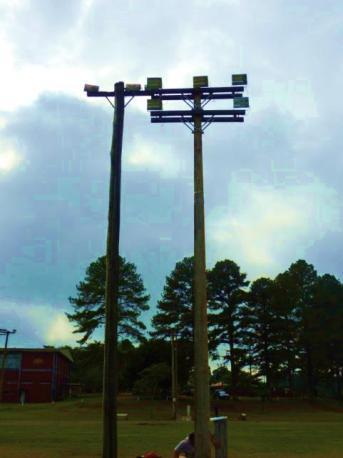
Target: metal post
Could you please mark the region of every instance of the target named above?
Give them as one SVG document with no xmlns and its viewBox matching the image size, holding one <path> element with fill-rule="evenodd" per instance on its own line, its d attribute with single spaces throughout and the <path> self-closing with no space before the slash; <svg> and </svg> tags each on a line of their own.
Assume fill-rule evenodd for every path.
<svg viewBox="0 0 343 458">
<path fill-rule="evenodd" d="M 195 458 L 210 458 L 209 427 L 208 423 L 210 414 L 209 399 L 209 377 L 208 354 L 207 309 L 206 286 L 205 241 L 204 203 L 203 182 L 202 147 L 202 136 L 201 113 L 194 115 L 194 348 L 195 370 Z M 201 110 L 201 90 L 194 93 L 194 110 Z"/>
<path fill-rule="evenodd" d="M 227 451 L 228 447 L 227 432 L 227 417 L 214 417 L 210 420 L 214 422 L 214 430 L 215 428 L 214 434 L 216 443 L 219 444 L 219 447 L 216 447 L 215 458 L 227 458 L 228 454 Z"/>
<path fill-rule="evenodd" d="M 6 333 L 5 341 L 5 345 L 2 357 L 1 377 L 0 382 L 0 402 L 2 402 L 3 398 L 3 391 L 4 379 L 5 367 L 5 363 L 7 355 L 7 348 L 9 332 Z"/>
<path fill-rule="evenodd" d="M 106 268 L 105 313 L 106 320 L 105 325 L 104 362 L 103 387 L 103 458 L 117 458 L 117 391 L 118 358 L 117 351 L 118 294 L 119 274 L 119 248 L 120 214 L 121 170 L 121 161 L 124 117 L 124 82 L 117 82 L 115 86 L 115 105 L 111 151 L 111 165 L 110 178 L 107 247 Z"/>
<path fill-rule="evenodd" d="M 2 402 L 3 398 L 3 390 L 5 373 L 5 369 L 7 356 L 8 342 L 9 336 L 10 334 L 14 334 L 17 330 L 10 331 L 3 329 L 0 330 L 0 335 L 5 335 L 5 343 L 4 350 L 2 354 L 1 374 L 0 381 L 0 402 Z"/>
</svg>

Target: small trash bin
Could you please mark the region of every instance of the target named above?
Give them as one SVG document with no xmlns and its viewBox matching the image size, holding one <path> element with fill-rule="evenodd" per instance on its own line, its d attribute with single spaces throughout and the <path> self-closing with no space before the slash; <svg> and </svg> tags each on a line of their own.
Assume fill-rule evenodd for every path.
<svg viewBox="0 0 343 458">
<path fill-rule="evenodd" d="M 220 447 L 215 449 L 215 458 L 227 458 L 228 456 L 227 451 L 228 447 L 227 432 L 227 417 L 223 416 L 219 416 L 217 417 L 213 417 L 209 419 L 214 423 L 214 434 L 216 442 L 220 444 Z"/>
</svg>

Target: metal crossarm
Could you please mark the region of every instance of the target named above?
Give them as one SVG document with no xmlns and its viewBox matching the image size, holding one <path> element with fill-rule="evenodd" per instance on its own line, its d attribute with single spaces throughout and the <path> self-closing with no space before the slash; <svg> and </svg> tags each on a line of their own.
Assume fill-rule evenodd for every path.
<svg viewBox="0 0 343 458">
<path fill-rule="evenodd" d="M 242 93 L 233 93 L 229 92 L 227 93 L 220 93 L 216 94 L 206 93 L 202 94 L 202 100 L 218 100 L 233 99 L 242 97 Z M 158 97 L 162 100 L 174 101 L 179 100 L 184 100 L 184 98 L 182 94 L 175 94 L 169 95 L 171 94 L 162 95 L 158 94 L 154 94 L 154 96 Z"/>
<path fill-rule="evenodd" d="M 224 95 L 224 98 L 229 98 L 242 97 L 241 93 L 245 90 L 243 86 L 231 86 L 229 87 L 214 87 L 210 88 L 208 87 L 193 89 L 195 88 L 181 88 L 159 89 L 132 90 L 126 89 L 124 91 L 124 95 L 129 97 L 142 96 L 163 96 L 178 97 L 174 99 L 170 98 L 169 100 L 182 100 L 186 96 L 193 98 L 194 94 L 195 93 L 200 91 L 203 99 L 209 98 L 210 94 L 214 97 L 216 95 Z M 113 91 L 86 91 L 88 97 L 115 97 L 115 92 Z M 230 95 L 233 97 L 228 97 Z"/>
<path fill-rule="evenodd" d="M 195 121 L 195 117 L 200 115 L 200 119 L 204 130 L 212 123 L 217 123 L 230 122 L 239 123 L 244 122 L 244 116 L 247 112 L 243 109 L 211 110 L 205 110 L 204 107 L 212 100 L 242 99 L 245 87 L 242 85 L 232 85 L 234 86 L 170 88 L 164 88 L 160 87 L 140 89 L 124 88 L 124 97 L 128 97 L 128 101 L 125 104 L 126 107 L 132 99 L 137 96 L 151 97 L 151 100 L 159 100 L 161 109 L 163 101 L 184 101 L 190 109 L 188 110 L 172 110 L 154 109 L 153 103 L 148 101 L 148 110 L 150 111 L 151 123 L 183 123 L 193 132 L 193 126 Z M 88 97 L 104 97 L 113 105 L 108 97 L 115 97 L 115 91 L 104 91 L 94 90 L 90 85 L 90 89 L 86 91 Z M 200 95 L 201 99 L 200 105 L 195 109 L 194 106 L 194 99 L 196 95 Z"/>
<path fill-rule="evenodd" d="M 202 116 L 215 115 L 245 115 L 246 111 L 238 109 L 228 110 L 197 110 L 194 109 L 190 110 L 156 110 L 150 112 L 151 116 L 182 116 L 187 115 L 187 116 L 191 115 L 193 116 L 197 114 L 201 114 Z"/>
<path fill-rule="evenodd" d="M 151 123 L 186 123 L 184 122 L 192 123 L 194 120 L 192 116 L 174 116 L 170 117 L 166 116 L 160 116 L 156 117 L 152 116 L 151 119 Z M 244 117 L 236 116 L 228 116 L 216 117 L 211 116 L 207 117 L 202 117 L 201 121 L 206 123 L 211 122 L 209 123 L 216 122 L 244 122 Z"/>
</svg>

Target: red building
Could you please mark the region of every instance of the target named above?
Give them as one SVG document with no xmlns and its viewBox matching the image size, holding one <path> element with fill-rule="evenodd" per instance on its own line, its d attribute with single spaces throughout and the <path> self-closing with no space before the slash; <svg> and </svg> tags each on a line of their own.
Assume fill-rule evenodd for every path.
<svg viewBox="0 0 343 458">
<path fill-rule="evenodd" d="M 70 373 L 70 366 L 73 361 L 71 355 L 68 350 L 51 348 L 35 349 L 9 348 L 5 360 L 5 365 L 3 391 L 3 402 L 49 402 L 63 399 L 68 393 Z M 0 350 L 0 372 L 2 365 L 3 350 Z"/>
</svg>

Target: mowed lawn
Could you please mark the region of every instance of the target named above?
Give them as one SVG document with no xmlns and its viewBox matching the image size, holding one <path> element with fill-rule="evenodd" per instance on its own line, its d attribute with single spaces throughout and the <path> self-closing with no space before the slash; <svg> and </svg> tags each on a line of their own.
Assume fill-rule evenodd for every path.
<svg viewBox="0 0 343 458">
<path fill-rule="evenodd" d="M 228 416 L 229 458 L 343 458 L 343 404 L 321 401 L 314 404 L 305 401 L 281 400 L 263 405 L 255 400 L 221 402 L 219 406 L 220 414 Z M 83 400 L 59 402 L 54 404 L 16 405 L 6 404 L 0 406 L 0 458 L 62 458 L 101 457 L 101 397 L 90 397 Z M 129 419 L 118 421 L 119 437 L 119 458 L 134 458 L 139 454 L 149 450 L 160 452 L 163 458 L 171 457 L 173 448 L 177 442 L 192 430 L 192 423 L 181 419 L 176 422 L 170 420 L 171 408 L 167 401 L 139 401 L 129 397 L 120 400 L 119 410 L 129 414 Z M 247 421 L 239 421 L 240 412 L 247 412 Z M 186 410 L 186 400 L 180 407 L 181 416 Z"/>
</svg>

